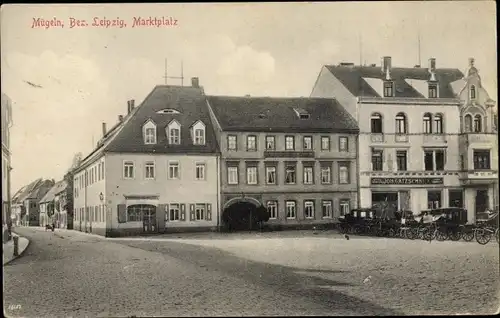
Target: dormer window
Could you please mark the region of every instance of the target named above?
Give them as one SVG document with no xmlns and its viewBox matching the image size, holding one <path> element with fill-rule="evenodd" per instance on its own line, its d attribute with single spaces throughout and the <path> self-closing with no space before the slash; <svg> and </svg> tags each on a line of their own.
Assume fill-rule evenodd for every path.
<svg viewBox="0 0 500 318">
<path fill-rule="evenodd" d="M 310 114 L 305 110 L 300 108 L 295 108 L 294 110 L 296 114 L 299 118 L 300 119 L 308 119 L 310 118 Z"/>
<path fill-rule="evenodd" d="M 433 83 L 429 83 L 428 90 L 428 97 L 431 98 L 437 98 L 438 96 L 438 89 L 437 84 Z"/>
<path fill-rule="evenodd" d="M 383 94 L 384 92 L 384 97 L 393 97 L 394 95 L 394 82 L 390 81 L 385 81 L 384 83 L 384 87 Z"/>
<path fill-rule="evenodd" d="M 180 123 L 176 120 L 172 120 L 167 127 L 167 129 L 168 141 L 170 145 L 180 145 L 181 141 L 181 127 Z"/>
<path fill-rule="evenodd" d="M 197 121 L 192 127 L 192 132 L 191 132 L 193 140 L 194 145 L 205 145 L 206 141 L 206 128 L 204 123 L 200 121 Z"/>
<path fill-rule="evenodd" d="M 471 85 L 470 88 L 470 99 L 472 100 L 476 99 L 476 89 L 475 85 Z"/>
<path fill-rule="evenodd" d="M 143 133 L 144 143 L 147 144 L 156 144 L 156 126 L 154 122 L 150 120 L 149 120 L 144 124 L 143 129 Z"/>
<path fill-rule="evenodd" d="M 155 113 L 159 114 L 180 114 L 180 112 L 174 109 L 162 109 L 164 110 L 160 110 Z"/>
</svg>

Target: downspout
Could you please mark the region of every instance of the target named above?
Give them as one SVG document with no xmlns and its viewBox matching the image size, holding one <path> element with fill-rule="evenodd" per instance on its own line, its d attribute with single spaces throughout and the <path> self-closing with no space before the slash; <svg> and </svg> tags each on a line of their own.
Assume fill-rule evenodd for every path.
<svg viewBox="0 0 500 318">
<path fill-rule="evenodd" d="M 220 187 L 219 174 L 220 168 L 219 166 L 220 162 L 220 158 L 218 154 L 216 157 L 216 169 L 217 193 L 217 231 L 220 232 L 220 208 L 221 210 L 220 203 Z"/>
<path fill-rule="evenodd" d="M 357 190 L 357 208 L 361 208 L 360 193 L 360 172 L 359 153 L 360 148 L 359 145 L 359 132 L 358 132 L 355 139 L 356 139 L 356 155 L 355 153 L 356 162 L 357 186 L 356 184 Z"/>
<path fill-rule="evenodd" d="M 87 234 L 87 225 L 88 219 L 87 221 L 88 216 L 87 207 L 87 193 L 88 181 L 88 177 L 86 167 L 84 170 L 84 183 L 85 187 L 84 196 L 84 221 L 85 231 Z"/>
</svg>

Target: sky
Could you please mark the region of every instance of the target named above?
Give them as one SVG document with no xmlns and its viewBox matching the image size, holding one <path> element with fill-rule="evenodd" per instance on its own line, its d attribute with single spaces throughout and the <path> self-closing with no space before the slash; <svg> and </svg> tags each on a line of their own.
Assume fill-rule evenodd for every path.
<svg viewBox="0 0 500 318">
<path fill-rule="evenodd" d="M 426 2 L 337 2 L 315 3 L 141 4 L 1 5 L 1 88 L 13 101 L 13 125 L 11 129 L 12 173 L 12 192 L 37 178 L 61 179 L 71 164 L 73 156 L 79 152 L 87 155 L 102 135 L 102 121 L 111 127 L 126 110 L 127 100 L 135 99 L 137 106 L 156 85 L 164 84 L 165 58 L 169 76 L 180 76 L 182 64 L 185 85 L 190 85 L 190 77 L 198 77 L 207 94 L 267 96 L 309 96 L 322 65 L 344 62 L 379 64 L 382 56 L 391 56 L 393 66 L 412 67 L 419 62 L 418 36 L 420 32 L 420 55 L 423 68 L 431 57 L 436 58 L 437 67 L 467 69 L 469 57 L 474 57 L 483 83 L 491 98 L 497 100 L 496 4 L 492 1 Z M 171 18 L 178 23 L 171 26 L 132 26 L 134 18 Z M 38 18 L 63 20 L 64 27 L 33 28 L 33 20 Z M 93 20 L 124 20 L 127 27 L 91 27 Z M 70 18 L 87 21 L 90 26 L 70 28 Z M 181 85 L 180 80 L 169 79 L 168 84 Z M 33 87 L 27 81 L 42 87 Z"/>
</svg>

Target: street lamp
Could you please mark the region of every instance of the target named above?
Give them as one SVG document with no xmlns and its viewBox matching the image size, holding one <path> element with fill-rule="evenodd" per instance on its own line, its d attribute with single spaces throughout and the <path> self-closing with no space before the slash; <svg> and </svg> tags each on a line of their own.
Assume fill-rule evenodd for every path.
<svg viewBox="0 0 500 318">
<path fill-rule="evenodd" d="M 101 202 L 104 200 L 104 196 L 102 192 L 99 194 L 99 198 Z"/>
</svg>

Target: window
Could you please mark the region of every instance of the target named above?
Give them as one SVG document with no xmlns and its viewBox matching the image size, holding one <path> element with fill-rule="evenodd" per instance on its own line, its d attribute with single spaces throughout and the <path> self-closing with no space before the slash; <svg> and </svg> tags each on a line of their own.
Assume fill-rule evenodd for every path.
<svg viewBox="0 0 500 318">
<path fill-rule="evenodd" d="M 425 171 L 440 171 L 444 170 L 445 160 L 445 154 L 444 150 L 424 150 L 424 167 Z"/>
<path fill-rule="evenodd" d="M 339 165 L 339 183 L 342 184 L 346 184 L 350 183 L 349 172 L 349 163 L 347 162 L 340 162 Z"/>
<path fill-rule="evenodd" d="M 151 205 L 131 205 L 127 207 L 127 222 L 141 222 L 142 220 L 142 216 L 145 215 L 150 215 L 156 213 L 156 207 Z"/>
<path fill-rule="evenodd" d="M 156 142 L 156 128 L 150 127 L 149 127 L 145 129 L 145 144 L 155 144 Z"/>
<path fill-rule="evenodd" d="M 425 113 L 423 117 L 423 127 L 424 133 L 428 133 L 426 134 L 432 133 L 432 115 L 429 113 Z"/>
<path fill-rule="evenodd" d="M 237 137 L 234 135 L 228 135 L 228 150 L 236 151 L 237 149 Z"/>
<path fill-rule="evenodd" d="M 386 81 L 385 83 L 384 81 L 384 97 L 394 97 L 393 90 L 394 83 L 390 81 Z"/>
<path fill-rule="evenodd" d="M 288 150 L 294 150 L 295 148 L 295 141 L 294 136 L 286 136 L 285 139 L 285 149 Z"/>
<path fill-rule="evenodd" d="M 348 146 L 348 138 L 346 137 L 339 137 L 339 151 L 342 152 L 347 152 L 349 147 Z"/>
<path fill-rule="evenodd" d="M 475 85 L 471 85 L 470 88 L 470 99 L 472 100 L 476 99 L 476 89 Z"/>
<path fill-rule="evenodd" d="M 129 179 L 135 178 L 134 177 L 134 163 L 130 161 L 126 161 L 125 163 L 124 161 L 124 178 Z"/>
<path fill-rule="evenodd" d="M 145 167 L 145 178 L 148 179 L 154 179 L 155 177 L 155 163 L 153 162 L 146 162 Z"/>
<path fill-rule="evenodd" d="M 330 149 L 330 138 L 325 136 L 322 136 L 321 139 L 321 150 L 324 150 L 329 151 Z"/>
<path fill-rule="evenodd" d="M 314 201 L 313 201 L 307 200 L 309 201 L 304 201 L 304 212 L 305 218 L 310 219 L 314 218 Z"/>
<path fill-rule="evenodd" d="M 102 170 L 101 175 L 103 180 L 105 177 L 105 173 L 104 164 L 105 166 L 104 160 L 101 164 L 101 168 Z"/>
<path fill-rule="evenodd" d="M 437 98 L 438 89 L 437 84 L 429 84 L 428 89 L 428 97 L 431 98 Z"/>
<path fill-rule="evenodd" d="M 172 221 L 179 221 L 180 219 L 180 205 L 178 204 L 170 204 L 169 213 L 169 220 Z"/>
<path fill-rule="evenodd" d="M 247 136 L 247 151 L 256 151 L 257 149 L 256 140 L 256 136 L 252 136 Z"/>
<path fill-rule="evenodd" d="M 273 136 L 266 136 L 266 150 L 275 150 L 275 137 Z"/>
<path fill-rule="evenodd" d="M 371 117 L 371 133 L 379 134 L 383 133 L 382 117 L 381 114 L 377 113 L 374 113 Z"/>
<path fill-rule="evenodd" d="M 101 163 L 98 163 L 98 181 L 102 180 L 101 171 Z"/>
<path fill-rule="evenodd" d="M 173 145 L 179 145 L 180 143 L 180 129 L 176 128 L 171 128 L 169 132 L 169 143 Z"/>
<path fill-rule="evenodd" d="M 378 150 L 372 149 L 372 171 L 383 171 L 383 150 Z"/>
<path fill-rule="evenodd" d="M 247 184 L 252 185 L 258 184 L 257 183 L 257 167 L 253 166 L 251 167 L 247 167 Z"/>
<path fill-rule="evenodd" d="M 469 114 L 467 114 L 464 119 L 464 131 L 467 132 L 471 132 L 472 130 L 472 116 Z"/>
<path fill-rule="evenodd" d="M 348 199 L 341 199 L 339 203 L 340 207 L 340 216 L 348 214 L 350 209 L 350 203 Z"/>
<path fill-rule="evenodd" d="M 306 136 L 304 137 L 303 138 L 303 149 L 306 150 L 312 150 L 312 137 L 310 136 Z"/>
<path fill-rule="evenodd" d="M 177 162 L 169 162 L 168 165 L 168 178 L 171 179 L 179 179 L 179 163 Z"/>
<path fill-rule="evenodd" d="M 324 164 L 321 168 L 321 183 L 324 184 L 330 184 L 331 182 L 331 170 L 330 166 L 326 166 Z"/>
<path fill-rule="evenodd" d="M 296 217 L 296 205 L 295 201 L 286 201 L 286 213 L 287 219 L 295 219 Z"/>
<path fill-rule="evenodd" d="M 442 114 L 435 114 L 433 122 L 434 122 L 433 132 L 436 134 L 442 134 L 443 132 L 443 118 Z"/>
<path fill-rule="evenodd" d="M 482 119 L 481 115 L 475 115 L 474 118 L 473 127 L 473 131 L 476 133 L 478 133 L 482 131 Z"/>
<path fill-rule="evenodd" d="M 313 167 L 311 166 L 305 166 L 303 169 L 303 183 L 306 184 L 313 184 L 314 182 L 314 177 Z"/>
<path fill-rule="evenodd" d="M 228 184 L 233 185 L 238 184 L 238 167 L 234 166 L 227 168 L 228 172 Z"/>
<path fill-rule="evenodd" d="M 267 209 L 269 216 L 270 219 L 277 219 L 277 215 L 278 209 L 277 202 L 275 201 L 268 201 L 267 204 Z"/>
<path fill-rule="evenodd" d="M 427 197 L 428 205 L 428 209 L 436 209 L 442 207 L 442 197 L 441 199 L 442 192 L 440 191 L 433 191 L 429 190 L 428 193 Z"/>
<path fill-rule="evenodd" d="M 407 123 L 406 116 L 405 114 L 400 112 L 396 116 L 396 133 L 401 134 L 406 134 L 407 132 Z"/>
<path fill-rule="evenodd" d="M 407 171 L 407 151 L 405 150 L 400 150 L 396 151 L 397 166 L 397 170 L 400 171 Z"/>
<path fill-rule="evenodd" d="M 333 214 L 332 207 L 332 201 L 323 201 L 322 204 L 322 217 L 325 218 L 332 218 Z"/>
<path fill-rule="evenodd" d="M 276 178 L 276 167 L 273 167 L 269 166 L 267 167 L 266 168 L 266 183 L 269 184 L 275 184 L 277 183 Z"/>
<path fill-rule="evenodd" d="M 296 166 L 294 165 L 287 165 L 285 169 L 285 184 L 295 184 L 296 182 Z"/>
<path fill-rule="evenodd" d="M 205 180 L 205 169 L 206 165 L 203 163 L 196 163 L 196 167 L 195 176 L 196 180 Z"/>
<path fill-rule="evenodd" d="M 487 170 L 491 169 L 490 166 L 490 150 L 474 150 L 473 155 L 474 166 L 474 170 Z"/>
<path fill-rule="evenodd" d="M 195 220 L 199 221 L 200 220 L 205 220 L 205 204 L 196 204 L 195 209 Z"/>
<path fill-rule="evenodd" d="M 449 193 L 449 207 L 463 208 L 463 191 L 461 190 L 451 190 L 450 188 Z"/>
<path fill-rule="evenodd" d="M 197 145 L 204 145 L 205 143 L 205 131 L 206 130 L 198 128 L 200 129 L 195 129 L 195 135 L 194 144 Z"/>
</svg>

